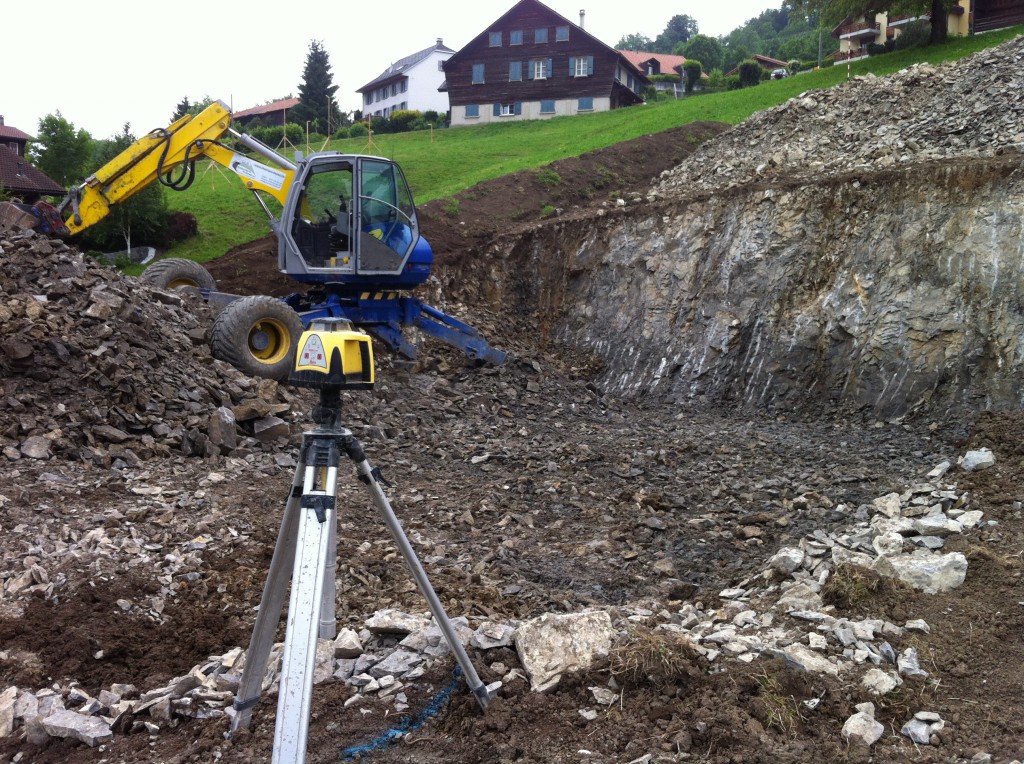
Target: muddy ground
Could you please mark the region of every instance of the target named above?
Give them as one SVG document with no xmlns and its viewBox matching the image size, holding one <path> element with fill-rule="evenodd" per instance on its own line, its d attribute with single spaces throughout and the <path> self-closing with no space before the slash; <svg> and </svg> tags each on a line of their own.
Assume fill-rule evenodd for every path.
<svg viewBox="0 0 1024 764">
<path fill-rule="evenodd" d="M 993 449 L 997 465 L 979 473 L 954 470 L 947 477 L 992 524 L 948 539 L 945 551 L 962 551 L 970 561 L 966 583 L 949 594 L 927 595 L 879 581 L 865 596 L 833 602 L 848 616 L 927 621 L 931 633 L 908 635 L 898 649 L 914 645 L 928 674 L 879 699 L 868 696 L 854 679 L 798 672 L 780 663 L 645 659 L 642 672 L 630 672 L 611 659 L 541 695 L 520 680 L 509 682 L 485 714 L 461 686 L 435 717 L 388 748 L 364 752 L 363 761 L 427 763 L 696 761 L 703 762 L 951 762 L 1024 758 L 1022 587 L 1024 468 L 1021 412 L 981 413 L 966 421 L 869 421 L 852 414 L 831 420 L 745 410 L 673 408 L 609 398 L 591 384 L 592 361 L 574 350 L 531 343 L 530 316 L 507 320 L 499 306 L 474 305 L 462 294 L 488 339 L 513 355 L 502 369 L 469 367 L 449 349 L 426 343 L 421 361 L 411 368 L 378 352 L 378 385 L 373 392 L 346 395 L 346 421 L 394 486 L 389 494 L 450 614 L 497 621 L 647 602 L 655 611 L 694 601 L 714 608 L 720 591 L 758 575 L 773 552 L 814 531 L 847 526 L 850 508 L 918 482 L 937 464 L 981 445 Z M 70 456 L 0 461 L 2 568 L 27 567 L 53 551 L 38 538 L 71 540 L 98 528 L 128 543 L 60 557 L 48 567 L 53 592 L 0 600 L 0 685 L 34 689 L 77 683 L 92 694 L 117 682 L 153 688 L 208 658 L 247 644 L 293 470 L 293 455 L 313 400 L 302 392 L 288 398 L 295 427 L 291 439 L 206 458 L 170 454 L 127 466 L 90 463 Z M 424 205 L 422 225 L 446 271 L 457 270 L 460 258 L 479 256 L 490 236 L 543 222 L 506 204 L 509 193 L 551 194 L 550 204 L 571 215 L 648 188 L 652 179 L 722 125 L 674 130 L 557 165 L 564 183 L 553 189 L 528 172 L 486 184 L 462 195 L 459 219 L 445 214 L 443 202 Z M 126 731 L 98 749 L 56 738 L 36 746 L 16 734 L 0 740 L 0 762 L 245 762 L 270 760 L 275 697 L 258 705 L 251 733 L 226 743 L 226 720 L 181 720 L 154 733 Z M 426 609 L 355 476 L 342 477 L 340 488 L 338 624 L 357 628 L 379 608 Z M 344 704 L 352 689 L 330 681 L 315 688 L 310 725 L 309 762 L 339 761 L 347 749 L 365 745 L 397 724 L 390 702 Z M 295 288 L 276 273 L 273 248 L 262 240 L 210 264 L 223 290 L 282 294 Z M 179 570 L 160 614 L 120 606 L 161 591 L 155 566 L 138 562 L 154 544 L 151 554 L 190 549 L 195 560 Z M 870 750 L 848 745 L 839 732 L 856 704 L 871 699 L 887 733 Z M 423 710 L 452 680 L 449 662 L 407 687 L 412 714 Z M 916 745 L 898 731 L 918 711 L 935 711 L 948 723 L 934 745 Z M 520 663 L 513 649 L 470 654 L 486 682 Z M 590 686 L 621 686 L 620 700 L 588 721 L 580 711 L 595 708 Z M 6 436 L 17 430 L 18 406 L 5 398 Z M 668 559 L 676 574 L 668 577 L 653 563 Z"/>
</svg>

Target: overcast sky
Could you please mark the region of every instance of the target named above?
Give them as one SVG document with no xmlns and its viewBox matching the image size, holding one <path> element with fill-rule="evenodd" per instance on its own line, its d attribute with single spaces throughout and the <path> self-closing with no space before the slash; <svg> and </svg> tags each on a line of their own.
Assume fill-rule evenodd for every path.
<svg viewBox="0 0 1024 764">
<path fill-rule="evenodd" d="M 61 0 L 48 0 L 40 13 L 24 14 L 5 31 L 2 48 L 5 73 L 0 78 L 0 112 L 6 124 L 36 136 L 40 118 L 56 112 L 97 139 L 113 137 L 127 121 L 136 137 L 167 124 L 180 100 L 220 99 L 237 111 L 297 93 L 311 40 L 319 40 L 329 56 L 341 110 L 350 111 L 361 107 L 356 89 L 370 81 L 397 59 L 433 45 L 439 36 L 450 49 L 458 50 L 514 5 L 515 0 L 458 3 L 417 0 L 332 0 L 286 0 L 277 3 L 180 0 L 157 4 L 138 0 L 104 0 L 91 4 Z M 613 47 L 624 34 L 639 33 L 655 39 L 673 15 L 684 14 L 696 19 L 701 34 L 723 36 L 766 9 L 781 7 L 781 0 L 730 0 L 639 3 L 615 0 L 550 0 L 546 5 L 576 24 L 581 9 L 585 11 L 584 29 Z"/>
</svg>

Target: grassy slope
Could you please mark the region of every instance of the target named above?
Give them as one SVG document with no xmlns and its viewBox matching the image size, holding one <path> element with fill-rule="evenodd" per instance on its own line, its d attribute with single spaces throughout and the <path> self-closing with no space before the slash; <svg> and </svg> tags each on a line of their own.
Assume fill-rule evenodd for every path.
<svg viewBox="0 0 1024 764">
<path fill-rule="evenodd" d="M 590 115 L 412 133 L 375 136 L 370 146 L 366 137 L 332 142 L 325 150 L 377 154 L 398 161 L 404 169 L 418 203 L 450 196 L 479 182 L 520 170 L 542 166 L 550 162 L 694 121 L 715 121 L 736 124 L 758 111 L 775 106 L 803 92 L 831 87 L 847 79 L 847 65 L 838 65 L 780 80 L 765 82 L 754 88 L 662 102 Z M 201 235 L 172 249 L 168 255 L 206 261 L 222 254 L 234 246 L 269 234 L 265 213 L 232 173 L 210 163 L 202 163 L 195 184 L 186 192 L 167 195 L 170 208 L 194 213 L 200 224 Z M 1023 34 L 1024 26 L 984 35 L 952 40 L 944 45 L 891 53 L 853 63 L 851 70 L 853 76 L 870 73 L 883 76 L 922 61 L 935 64 L 958 59 Z M 311 151 L 324 150 L 324 146 L 310 146 Z"/>
</svg>

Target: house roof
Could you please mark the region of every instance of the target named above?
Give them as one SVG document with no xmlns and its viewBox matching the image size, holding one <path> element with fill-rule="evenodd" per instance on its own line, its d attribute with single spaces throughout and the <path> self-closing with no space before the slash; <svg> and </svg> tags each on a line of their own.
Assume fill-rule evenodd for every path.
<svg viewBox="0 0 1024 764">
<path fill-rule="evenodd" d="M 750 59 L 754 60 L 764 69 L 768 70 L 788 67 L 788 62 L 757 54 L 750 56 Z M 728 76 L 738 73 L 740 67 L 736 67 L 725 74 Z"/>
<path fill-rule="evenodd" d="M 434 52 L 455 54 L 454 50 L 444 45 L 443 40 L 439 37 L 434 45 L 405 57 L 393 63 L 383 72 L 355 92 L 364 92 L 387 80 L 403 74 Z"/>
<path fill-rule="evenodd" d="M 233 117 L 254 117 L 269 113 L 272 113 L 292 108 L 298 105 L 301 100 L 298 98 L 288 98 L 240 111 L 234 112 Z"/>
<path fill-rule="evenodd" d="M 642 74 L 647 74 L 645 65 L 652 60 L 658 62 L 661 74 L 670 74 L 687 61 L 684 56 L 668 54 L 623 50 L 616 50 Z"/>
<path fill-rule="evenodd" d="M 31 136 L 17 128 L 0 124 L 0 138 L 5 139 L 12 139 L 26 142 L 34 140 Z"/>
<path fill-rule="evenodd" d="M 30 193 L 51 196 L 63 195 L 66 190 L 15 152 L 6 147 L 0 147 L 0 187 L 12 193 Z"/>
</svg>

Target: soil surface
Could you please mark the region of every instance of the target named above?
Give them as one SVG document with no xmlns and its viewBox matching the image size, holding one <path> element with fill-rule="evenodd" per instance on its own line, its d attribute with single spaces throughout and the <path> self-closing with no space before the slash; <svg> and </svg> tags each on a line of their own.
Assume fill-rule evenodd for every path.
<svg viewBox="0 0 1024 764">
<path fill-rule="evenodd" d="M 474 317 L 494 345 L 513 352 L 502 368 L 469 368 L 455 352 L 435 344 L 414 367 L 379 354 L 375 391 L 345 395 L 346 422 L 394 486 L 388 493 L 450 615 L 508 622 L 599 607 L 636 629 L 626 648 L 544 694 L 529 691 L 515 649 L 470 652 L 483 681 L 507 680 L 485 714 L 461 684 L 434 716 L 382 749 L 364 747 L 401 723 L 391 698 L 346 704 L 354 690 L 341 682 L 325 682 L 313 691 L 308 762 L 359 760 L 386 762 L 714 762 L 1007 762 L 1024 757 L 1024 590 L 1021 579 L 1024 544 L 1024 414 L 983 412 L 969 421 L 864 421 L 855 416 L 820 421 L 726 410 L 678 409 L 613 399 L 591 385 L 587 361 L 533 347 L 502 318 L 499 306 L 474 305 Z M 54 450 L 48 460 L 17 458 L 9 448 L 0 467 L 0 568 L 20 572 L 42 564 L 52 588 L 0 599 L 0 688 L 80 688 L 93 696 L 119 682 L 147 691 L 249 640 L 304 426 L 309 426 L 312 396 L 281 392 L 294 422 L 291 437 L 203 455 L 153 453 L 138 460 L 91 460 L 89 448 Z M 981 446 L 993 450 L 996 466 L 973 473 L 954 468 L 944 479 L 985 515 L 982 527 L 949 537 L 943 551 L 961 551 L 970 562 L 965 584 L 945 594 L 927 595 L 885 580 L 871 581 L 866 597 L 833 591 L 831 604 L 849 618 L 928 622 L 929 632 L 905 633 L 894 648 L 916 648 L 927 677 L 907 677 L 899 689 L 877 698 L 850 677 L 798 671 L 779 660 L 713 661 L 655 640 L 643 627 L 688 603 L 716 609 L 722 590 L 756 580 L 775 551 L 817 531 L 838 532 L 850 523 L 853 509 L 922 481 L 933 466 Z M 458 218 L 445 200 L 423 205 L 420 221 L 440 263 L 456 269 L 461 258 L 481 255 L 491 237 L 538 224 L 545 204 L 568 216 L 648 190 L 654 178 L 724 126 L 709 124 L 681 128 L 552 165 L 563 182 L 553 185 L 527 171 L 460 194 Z M 0 739 L 0 762 L 60 763 L 270 761 L 276 694 L 258 704 L 250 732 L 225 742 L 226 719 L 178 719 L 153 729 L 129 723 L 102 747 L 55 738 L 32 743 L 19 731 Z M 387 607 L 422 613 L 426 607 L 360 484 L 343 469 L 339 481 L 339 625 L 359 629 L 371 614 Z M 209 264 L 221 290 L 284 295 L 296 288 L 276 271 L 276 249 L 269 238 L 235 250 Z M 29 390 L 49 411 L 64 407 L 83 422 L 98 404 L 49 394 L 45 378 L 28 388 L 6 368 L 2 391 L 3 437 L 13 442 L 27 415 L 13 392 Z M 453 681 L 451 660 L 405 686 L 411 718 L 425 711 Z M 840 733 L 845 721 L 868 700 L 886 732 L 871 748 L 851 744 Z M 929 744 L 914 744 L 899 729 L 919 711 L 937 712 L 946 724 Z M 611 686 L 619 693 L 613 706 L 599 706 L 590 688 Z M 512 197 L 537 200 L 530 211 L 510 209 Z M 88 374 L 79 380 L 84 391 L 99 383 Z"/>
</svg>

